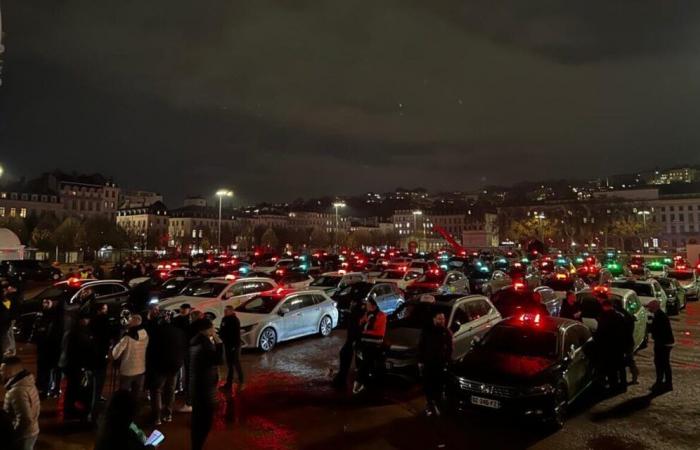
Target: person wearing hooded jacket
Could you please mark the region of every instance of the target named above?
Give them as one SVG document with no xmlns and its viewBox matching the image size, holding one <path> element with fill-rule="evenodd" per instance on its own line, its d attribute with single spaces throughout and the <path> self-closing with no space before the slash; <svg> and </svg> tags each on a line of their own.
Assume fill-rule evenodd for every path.
<svg viewBox="0 0 700 450">
<path fill-rule="evenodd" d="M 426 411 L 426 416 L 439 415 L 438 404 L 444 388 L 445 372 L 448 365 L 452 360 L 453 346 L 453 336 L 451 332 L 446 326 L 446 318 L 443 312 L 435 311 L 432 318 L 432 323 L 422 330 L 418 350 L 418 358 L 423 377 L 424 390 L 427 402 Z"/>
<path fill-rule="evenodd" d="M 5 384 L 6 393 L 4 401 L 4 409 L 10 417 L 14 430 L 14 440 L 12 448 L 19 450 L 30 450 L 34 448 L 39 432 L 39 426 L 40 400 L 33 375 L 23 368 L 21 361 L 18 357 L 6 357 L 0 367 L 0 374 Z"/>
<path fill-rule="evenodd" d="M 131 392 L 139 396 L 143 389 L 146 366 L 146 351 L 149 338 L 147 333 L 142 326 L 142 317 L 138 314 L 133 314 L 129 320 L 127 332 L 112 349 L 112 356 L 115 361 L 119 360 L 119 388 Z"/>
</svg>

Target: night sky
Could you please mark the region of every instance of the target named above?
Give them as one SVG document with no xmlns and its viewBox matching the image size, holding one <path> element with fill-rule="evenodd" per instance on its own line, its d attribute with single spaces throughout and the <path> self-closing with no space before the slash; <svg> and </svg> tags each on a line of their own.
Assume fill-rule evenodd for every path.
<svg viewBox="0 0 700 450">
<path fill-rule="evenodd" d="M 337 193 L 392 190 L 396 186 L 424 186 L 433 190 L 472 189 L 488 184 L 555 178 L 596 176 L 700 161 L 700 1 L 419 0 L 225 0 L 2 0 L 6 52 L 4 81 L 0 93 L 0 161 L 12 175 L 35 175 L 54 168 L 111 174 L 121 186 L 161 191 L 171 207 L 190 194 L 211 195 L 220 185 L 235 189 L 238 203 Z"/>
</svg>

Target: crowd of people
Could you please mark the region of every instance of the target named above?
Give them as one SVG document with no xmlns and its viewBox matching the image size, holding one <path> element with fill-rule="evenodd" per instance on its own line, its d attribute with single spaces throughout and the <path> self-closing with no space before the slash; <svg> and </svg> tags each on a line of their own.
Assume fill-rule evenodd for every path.
<svg viewBox="0 0 700 450">
<path fill-rule="evenodd" d="M 243 389 L 243 373 L 240 361 L 240 323 L 233 308 L 227 308 L 218 335 L 212 322 L 187 304 L 182 304 L 178 315 L 163 314 L 154 304 L 141 313 L 133 313 L 121 323 L 110 316 L 107 304 L 98 304 L 90 311 L 68 312 L 56 300 L 44 299 L 31 332 L 31 340 L 36 346 L 36 379 L 16 356 L 12 328 L 19 296 L 17 290 L 6 284 L 0 292 L 0 329 L 3 355 L 2 378 L 6 389 L 4 414 L 0 422 L 14 438 L 14 449 L 32 449 L 38 435 L 38 417 L 41 401 L 50 397 L 58 398 L 62 420 L 99 425 L 97 449 L 133 449 L 146 447 L 144 437 L 134 423 L 134 417 L 147 413 L 153 426 L 172 421 L 174 412 L 191 413 L 192 449 L 201 449 L 210 430 L 216 408 L 216 392 L 219 387 L 218 368 L 225 361 L 228 367 L 228 377 L 220 389 L 232 394 Z M 182 392 L 182 405 L 175 409 L 176 395 Z M 234 385 L 234 373 L 238 382 Z"/>
<path fill-rule="evenodd" d="M 177 315 L 162 314 L 155 304 L 119 323 L 111 318 L 106 304 L 98 304 L 92 311 L 70 316 L 55 300 L 45 299 L 32 331 L 32 338 L 37 350 L 36 378 L 31 374 L 16 355 L 12 326 L 21 296 L 17 288 L 3 283 L 0 292 L 0 348 L 4 357 L 0 372 L 6 393 L 0 424 L 0 432 L 12 433 L 15 449 L 32 449 L 39 433 L 38 419 L 41 399 L 60 396 L 63 419 L 99 424 L 96 450 L 146 448 L 145 435 L 134 423 L 136 416 L 142 417 L 148 400 L 150 423 L 155 426 L 172 421 L 174 412 L 191 413 L 191 447 L 197 450 L 203 447 L 211 428 L 217 405 L 217 388 L 232 393 L 244 389 L 244 376 L 240 361 L 241 341 L 240 323 L 233 307 L 226 306 L 218 333 L 211 321 L 188 304 L 182 304 Z M 379 308 L 374 299 L 353 301 L 346 319 L 347 337 L 340 351 L 339 369 L 332 383 L 337 389 L 351 387 L 353 394 L 359 394 L 382 373 L 388 317 Z M 612 391 L 625 391 L 628 385 L 627 368 L 635 384 L 639 373 L 634 360 L 634 318 L 617 302 L 601 297 L 596 329 L 591 344 L 591 353 L 605 386 Z M 452 359 L 453 339 L 445 315 L 437 310 L 422 331 L 418 351 L 419 366 L 426 399 L 426 416 L 438 415 L 446 371 Z M 649 327 L 653 341 L 657 379 L 651 389 L 656 393 L 673 390 L 670 355 L 674 342 L 670 321 L 656 300 L 646 306 L 652 317 Z M 581 311 L 573 293 L 569 293 L 562 304 L 560 316 L 581 321 Z M 218 367 L 225 363 L 227 367 L 226 381 L 219 385 Z M 182 405 L 175 409 L 176 393 L 181 393 Z M 356 374 L 350 376 L 354 362 Z"/>
</svg>

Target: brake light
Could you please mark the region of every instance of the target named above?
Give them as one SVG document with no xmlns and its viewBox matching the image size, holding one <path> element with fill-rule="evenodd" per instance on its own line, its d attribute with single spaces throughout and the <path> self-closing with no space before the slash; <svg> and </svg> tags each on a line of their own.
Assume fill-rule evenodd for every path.
<svg viewBox="0 0 700 450">
<path fill-rule="evenodd" d="M 165 269 L 168 270 L 172 268 L 173 267 L 169 264 L 167 264 L 166 266 L 165 264 Z"/>
<path fill-rule="evenodd" d="M 599 294 L 606 294 L 606 296 L 609 292 L 609 288 L 606 286 L 596 286 L 593 291 Z"/>
<path fill-rule="evenodd" d="M 515 262 L 517 263 L 514 263 L 514 267 L 517 268 L 521 268 L 522 266 L 523 265 L 519 262 Z"/>
<path fill-rule="evenodd" d="M 568 278 L 566 274 L 559 273 L 557 274 L 556 275 L 556 279 L 560 280 L 564 280 Z"/>
<path fill-rule="evenodd" d="M 163 278 L 167 277 L 168 273 L 164 271 L 162 272 L 160 272 L 160 277 Z"/>
<path fill-rule="evenodd" d="M 636 269 L 640 267 L 639 266 L 638 264 L 632 264 L 631 267 L 632 269 Z"/>
<path fill-rule="evenodd" d="M 180 264 L 178 262 L 174 262 L 173 261 L 172 266 L 177 266 Z"/>
<path fill-rule="evenodd" d="M 282 276 L 280 275 L 284 275 L 284 270 L 282 269 L 278 269 L 277 271 L 276 269 L 276 274 Z"/>
<path fill-rule="evenodd" d="M 399 270 L 405 272 L 407 271 L 407 266 L 400 266 Z"/>
<path fill-rule="evenodd" d="M 72 277 L 67 280 L 69 285 L 74 285 L 72 286 L 79 285 L 81 280 L 80 279 L 75 277 Z"/>
<path fill-rule="evenodd" d="M 516 291 L 523 290 L 525 289 L 525 284 L 522 282 L 515 282 L 513 286 Z"/>
<path fill-rule="evenodd" d="M 685 270 L 688 268 L 684 265 L 679 265 L 678 264 L 677 269 L 681 270 Z"/>
<path fill-rule="evenodd" d="M 234 280 L 236 279 L 235 275 L 231 274 L 229 274 L 225 276 L 225 280 L 230 281 Z"/>
</svg>

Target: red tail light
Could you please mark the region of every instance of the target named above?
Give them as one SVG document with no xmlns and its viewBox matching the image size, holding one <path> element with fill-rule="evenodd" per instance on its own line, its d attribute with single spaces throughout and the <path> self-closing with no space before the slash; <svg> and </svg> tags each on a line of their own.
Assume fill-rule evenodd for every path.
<svg viewBox="0 0 700 450">
<path fill-rule="evenodd" d="M 569 277 L 565 274 L 560 273 L 556 274 L 556 279 L 559 280 L 564 280 L 568 278 Z"/>
<path fill-rule="evenodd" d="M 513 286 L 516 291 L 523 290 L 525 289 L 525 284 L 522 282 L 515 282 Z"/>
</svg>

